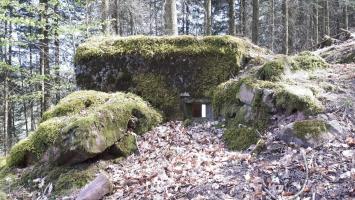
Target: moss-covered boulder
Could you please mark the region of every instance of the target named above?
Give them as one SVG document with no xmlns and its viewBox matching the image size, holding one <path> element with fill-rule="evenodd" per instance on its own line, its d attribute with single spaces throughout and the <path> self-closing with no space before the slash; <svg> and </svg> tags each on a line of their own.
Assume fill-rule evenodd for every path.
<svg viewBox="0 0 355 200">
<path fill-rule="evenodd" d="M 55 106 L 44 113 L 44 117 L 37 130 L 18 143 L 11 149 L 7 164 L 10 166 L 26 166 L 34 163 L 38 161 L 43 161 L 60 165 L 79 163 L 100 154 L 112 146 L 117 145 L 124 155 L 131 153 L 134 148 L 135 144 L 130 136 L 130 131 L 141 135 L 162 121 L 161 115 L 156 111 L 147 103 L 139 97 L 130 93 L 123 93 L 119 92 L 111 94 L 93 91 L 79 91 L 71 94 L 63 99 Z"/>
<path fill-rule="evenodd" d="M 214 90 L 212 102 L 214 112 L 218 115 L 226 119 L 227 129 L 225 137 L 227 146 L 232 149 L 244 149 L 256 142 L 257 137 L 256 132 L 263 133 L 272 122 L 270 120 L 272 116 L 278 114 L 287 116 L 300 111 L 306 115 L 315 115 L 323 111 L 323 107 L 321 103 L 317 98 L 313 89 L 307 85 L 298 84 L 294 79 L 300 71 L 304 74 L 312 72 L 316 69 L 321 69 L 329 65 L 320 57 L 310 52 L 304 52 L 297 55 L 289 57 L 285 56 L 276 56 L 270 61 L 260 66 L 249 69 L 242 74 L 240 78 L 230 80 L 221 84 Z M 251 137 L 246 139 L 247 135 Z"/>
<path fill-rule="evenodd" d="M 86 89 L 91 89 L 103 91 L 131 91 L 141 96 L 163 112 L 168 119 L 181 118 L 183 114 L 179 106 L 181 102 L 180 97 L 180 93 L 188 93 L 193 98 L 209 97 L 210 93 L 214 87 L 238 74 L 244 63 L 251 60 L 249 50 L 253 49 L 255 53 L 264 51 L 246 40 L 228 36 L 220 36 L 198 37 L 189 36 L 167 37 L 155 37 L 137 36 L 132 37 L 94 38 L 80 45 L 75 56 L 76 73 L 76 77 L 79 87 Z"/>
<path fill-rule="evenodd" d="M 330 133 L 328 129 L 329 125 L 324 121 L 322 120 L 312 119 L 310 120 L 296 121 L 284 127 L 281 131 L 280 136 L 279 134 L 280 139 L 288 143 L 293 143 L 298 145 L 307 147 L 308 146 L 317 146 L 322 144 L 323 142 L 328 141 L 335 137 Z"/>
</svg>

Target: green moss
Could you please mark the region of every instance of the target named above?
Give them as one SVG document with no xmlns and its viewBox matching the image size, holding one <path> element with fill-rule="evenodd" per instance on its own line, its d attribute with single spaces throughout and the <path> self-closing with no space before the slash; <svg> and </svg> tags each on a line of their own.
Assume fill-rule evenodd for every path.
<svg viewBox="0 0 355 200">
<path fill-rule="evenodd" d="M 27 138 L 25 139 L 24 139 L 15 144 L 11 149 L 10 154 L 7 158 L 7 165 L 11 167 L 14 166 L 25 166 L 26 164 L 26 157 L 28 154 L 28 152 L 30 152 L 34 151 L 34 149 L 32 141 Z"/>
<path fill-rule="evenodd" d="M 297 111 L 303 111 L 307 114 L 309 115 L 313 115 L 319 113 L 323 111 L 323 107 L 321 105 L 315 98 L 313 95 L 312 91 L 305 88 L 293 86 L 287 86 L 276 94 L 276 104 L 277 108 L 281 109 L 286 111 L 286 113 L 290 114 Z"/>
<path fill-rule="evenodd" d="M 71 149 L 80 146 L 80 150 L 90 152 L 98 152 L 111 145 L 122 138 L 129 127 L 130 120 L 133 118 L 137 119 L 132 131 L 138 134 L 142 134 L 161 122 L 162 118 L 160 114 L 138 96 L 128 93 L 119 93 L 108 94 L 99 92 L 95 94 L 99 97 L 94 97 L 92 90 L 90 96 L 94 99 L 100 99 L 99 96 L 103 96 L 105 100 L 101 104 L 97 103 L 95 106 L 88 106 L 79 113 L 72 113 L 67 116 L 50 118 L 40 124 L 37 130 L 28 137 L 15 145 L 11 150 L 7 162 L 8 166 L 25 166 L 41 159 L 46 151 L 50 146 L 54 146 L 58 147 L 60 151 Z M 75 94 L 71 94 L 65 101 L 61 101 L 53 110 L 67 104 L 69 97 L 75 102 L 76 98 L 82 99 L 87 99 L 86 96 L 83 98 L 79 95 L 86 92 L 76 92 Z M 76 134 L 71 140 L 71 144 L 64 143 L 61 141 L 68 141 L 64 138 L 71 134 Z M 100 136 L 105 142 L 97 144 L 98 136 L 97 133 L 101 134 Z M 69 149 L 68 145 L 72 145 Z"/>
<path fill-rule="evenodd" d="M 168 119 L 183 119 L 179 110 L 180 98 L 178 94 L 188 92 L 192 98 L 201 98 L 210 97 L 214 88 L 219 84 L 238 74 L 242 62 L 247 50 L 252 48 L 251 44 L 244 40 L 229 36 L 221 36 L 199 37 L 189 36 L 167 37 L 154 37 L 137 36 L 133 37 L 94 38 L 84 43 L 78 48 L 75 61 L 78 69 L 76 76 L 78 84 L 82 88 L 103 90 L 108 91 L 131 91 L 150 101 L 152 105 L 163 111 Z M 124 75 L 125 78 L 120 78 Z"/>
<path fill-rule="evenodd" d="M 212 106 L 215 114 L 218 115 L 222 115 L 224 116 L 234 111 L 230 109 L 236 106 L 240 104 L 239 100 L 237 99 L 237 95 L 239 91 L 239 89 L 243 81 L 232 79 L 228 81 L 217 86 L 213 93 L 212 102 Z"/>
<path fill-rule="evenodd" d="M 54 189 L 58 191 L 55 193 L 60 194 L 69 194 L 77 189 L 81 189 L 83 187 L 89 182 L 94 179 L 95 175 L 94 171 L 90 169 L 83 170 L 79 169 L 71 169 L 61 174 L 60 174 L 55 183 L 54 188 Z"/>
<path fill-rule="evenodd" d="M 270 108 L 262 102 L 262 95 L 263 95 L 261 90 L 259 90 L 256 94 L 253 101 L 252 108 L 253 114 L 254 114 L 252 123 L 253 127 L 260 131 L 264 131 L 266 129 L 271 115 L 270 114 Z"/>
<path fill-rule="evenodd" d="M 6 166 L 6 158 L 4 157 L 0 157 L 0 169 L 1 169 Z"/>
<path fill-rule="evenodd" d="M 0 191 L 0 200 L 7 200 L 7 196 L 5 192 L 4 194 L 4 192 Z"/>
<path fill-rule="evenodd" d="M 50 183 L 54 184 L 53 185 L 53 192 L 51 197 L 55 198 L 70 195 L 83 187 L 88 183 L 95 178 L 96 174 L 102 169 L 106 166 L 100 166 L 95 164 L 86 163 L 73 166 L 63 166 L 57 167 L 49 165 L 37 164 L 32 168 L 26 168 L 20 175 L 13 187 L 14 190 L 18 187 L 25 187 L 34 190 L 39 190 L 34 183 L 33 180 L 40 178 L 45 178 L 45 186 Z"/>
<path fill-rule="evenodd" d="M 291 65 L 291 69 L 295 71 L 296 70 L 313 70 L 317 68 L 323 68 L 328 67 L 328 65 L 325 61 L 325 60 L 318 56 L 308 51 L 305 51 L 293 57 Z"/>
<path fill-rule="evenodd" d="M 258 135 L 256 131 L 256 129 L 248 127 L 238 127 L 232 126 L 234 127 L 230 127 L 225 131 L 224 135 L 224 139 L 226 144 L 229 149 L 234 150 L 243 150 L 247 149 L 250 145 L 257 143 L 258 139 Z"/>
<path fill-rule="evenodd" d="M 284 74 L 285 66 L 285 64 L 283 60 L 281 59 L 277 59 L 279 60 L 271 61 L 269 62 L 264 65 L 263 66 L 263 67 L 258 70 L 257 74 L 256 74 L 258 79 L 262 80 L 273 81 L 277 81 L 282 79 L 282 75 Z"/>
<path fill-rule="evenodd" d="M 320 120 L 305 120 L 303 121 L 298 121 L 294 123 L 293 128 L 295 132 L 295 135 L 303 139 L 307 139 L 308 137 L 317 138 L 323 133 L 327 131 L 327 125 L 324 121 Z"/>
<path fill-rule="evenodd" d="M 167 37 L 158 37 L 136 36 L 131 37 L 99 37 L 90 39 L 85 43 L 80 45 L 75 56 L 75 63 L 80 63 L 89 60 L 93 58 L 104 57 L 108 58 L 113 57 L 127 55 L 134 55 L 138 54 L 148 59 L 155 57 L 164 58 L 173 55 L 184 55 L 188 56 L 199 55 L 212 55 L 217 54 L 224 55 L 232 53 L 236 56 L 242 48 L 245 48 L 245 41 L 231 36 L 220 36 L 198 37 L 189 36 Z"/>
<path fill-rule="evenodd" d="M 152 73 L 148 73 L 144 74 L 138 74 L 132 79 L 135 84 L 135 88 L 134 86 L 131 91 L 141 96 L 146 100 L 150 102 L 153 106 L 164 112 L 164 116 L 168 118 L 181 118 L 182 114 L 183 113 L 179 113 L 179 94 L 176 88 L 173 88 L 168 85 L 164 76 L 158 75 Z"/>
<path fill-rule="evenodd" d="M 137 150 L 136 139 L 134 135 L 130 134 L 121 139 L 121 141 L 116 144 L 115 145 L 118 150 L 119 150 L 121 155 L 125 157 L 129 156 L 131 153 L 136 151 Z"/>
<path fill-rule="evenodd" d="M 77 91 L 67 96 L 61 100 L 60 101 L 57 105 L 51 108 L 43 114 L 43 118 L 42 121 L 44 121 L 50 118 L 70 115 L 77 114 L 86 109 L 92 106 L 97 106 L 95 105 L 101 104 L 108 100 L 110 96 L 109 94 L 103 92 L 91 91 Z"/>
</svg>

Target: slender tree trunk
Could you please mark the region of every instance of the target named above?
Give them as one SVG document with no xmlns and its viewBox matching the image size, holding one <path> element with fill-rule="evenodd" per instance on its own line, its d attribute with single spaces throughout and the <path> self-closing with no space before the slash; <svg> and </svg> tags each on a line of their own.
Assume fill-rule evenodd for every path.
<svg viewBox="0 0 355 200">
<path fill-rule="evenodd" d="M 206 9 L 205 7 L 206 15 L 206 35 L 212 35 L 212 5 L 211 0 L 205 0 L 205 5 Z"/>
<path fill-rule="evenodd" d="M 256 44 L 258 44 L 259 30 L 259 0 L 253 0 L 253 14 L 252 31 L 252 42 Z"/>
<path fill-rule="evenodd" d="M 35 128 L 35 124 L 34 109 L 34 101 L 32 98 L 30 101 L 30 118 L 31 126 L 31 130 L 32 132 Z M 29 47 L 29 57 L 30 73 L 30 77 L 33 77 L 33 55 L 31 44 Z M 30 35 L 32 35 L 32 27 L 29 28 Z M 31 88 L 31 92 L 33 92 L 33 90 L 34 86 L 29 87 Z"/>
<path fill-rule="evenodd" d="M 56 92 L 55 97 L 56 95 L 55 101 L 56 105 L 59 101 L 60 99 L 60 60 L 60 49 L 59 30 L 59 21 L 58 17 L 56 17 L 55 22 L 54 40 L 55 52 L 55 77 L 56 89 L 57 87 Z M 55 7 L 55 12 L 58 16 L 59 15 L 58 4 L 56 4 Z"/>
<path fill-rule="evenodd" d="M 113 29 L 116 35 L 117 35 L 121 34 L 119 32 L 119 21 L 120 23 L 119 14 L 119 7 L 120 3 L 119 0 L 114 0 L 114 10 L 112 18 L 115 19 L 112 22 Z"/>
<path fill-rule="evenodd" d="M 129 15 L 130 13 L 130 35 L 134 35 L 134 22 L 133 13 L 130 11 Z"/>
<path fill-rule="evenodd" d="M 240 0 L 240 6 L 241 12 L 240 10 L 241 16 L 241 31 L 243 36 L 247 35 L 246 34 L 246 0 Z"/>
<path fill-rule="evenodd" d="M 330 13 L 329 4 L 329 0 L 325 0 L 324 4 L 325 2 L 325 33 L 326 35 L 331 36 L 330 31 Z"/>
<path fill-rule="evenodd" d="M 275 33 L 274 28 L 275 30 L 275 4 L 274 0 L 269 0 L 270 6 L 270 33 L 271 41 L 270 48 L 273 52 L 274 50 L 274 43 L 275 39 L 274 35 Z"/>
<path fill-rule="evenodd" d="M 318 0 L 315 0 L 315 5 L 314 3 L 315 7 L 314 9 L 315 11 L 315 15 L 314 17 L 315 21 L 314 25 L 315 33 L 315 40 L 317 45 L 319 42 L 319 7 Z"/>
<path fill-rule="evenodd" d="M 229 16 L 229 35 L 234 35 L 232 36 L 236 35 L 236 28 L 235 17 L 236 19 L 235 10 L 235 0 L 228 0 L 229 10 L 228 14 Z"/>
<path fill-rule="evenodd" d="M 283 0 L 282 5 L 283 20 L 284 30 L 284 35 L 283 46 L 283 50 L 282 50 L 285 55 L 288 55 L 288 51 L 289 37 L 289 32 L 288 28 L 289 28 L 288 6 L 288 0 Z"/>
<path fill-rule="evenodd" d="M 28 126 L 28 119 L 27 110 L 28 112 L 27 105 L 27 100 L 23 100 L 23 111 L 25 126 L 26 136 L 28 136 L 29 129 Z M 24 84 L 24 78 L 23 76 L 21 82 L 22 90 L 26 91 L 24 92 L 27 93 L 27 90 Z"/>
<path fill-rule="evenodd" d="M 41 0 L 40 2 L 45 5 L 44 6 L 44 10 L 41 16 L 45 23 L 45 27 L 43 28 L 42 29 L 43 39 L 41 39 L 42 53 L 41 51 L 42 57 L 41 74 L 43 78 L 41 89 L 42 91 L 41 110 L 41 114 L 42 116 L 44 112 L 49 106 L 49 102 L 50 96 L 49 89 L 46 87 L 49 85 L 47 80 L 49 77 L 49 30 L 50 28 L 49 23 L 48 8 L 49 10 L 48 0 Z"/>
<path fill-rule="evenodd" d="M 90 8 L 90 4 L 89 0 L 86 0 L 85 5 L 85 10 L 86 10 L 85 15 L 85 19 L 86 33 L 85 31 L 86 37 L 89 37 L 89 20 Z"/>
<path fill-rule="evenodd" d="M 9 97 L 8 80 L 8 72 L 9 71 L 5 70 L 4 75 L 4 89 L 3 93 L 4 99 L 4 135 L 4 149 L 5 155 L 6 155 L 8 148 L 9 141 L 8 137 L 9 133 L 8 127 L 9 119 L 8 121 L 9 113 Z"/>
<path fill-rule="evenodd" d="M 288 24 L 288 54 L 292 54 L 294 49 L 294 45 L 293 40 L 294 42 L 295 26 L 295 15 L 294 13 L 295 9 L 290 9 L 290 0 L 286 0 L 287 2 L 287 10 L 288 18 L 287 16 Z M 292 1 L 291 4 L 292 6 Z"/>
<path fill-rule="evenodd" d="M 165 34 L 168 35 L 178 35 L 177 22 L 176 2 L 176 1 L 177 0 L 165 0 L 164 9 L 165 30 Z"/>
<path fill-rule="evenodd" d="M 101 14 L 102 31 L 105 34 L 109 34 L 110 30 L 109 32 L 109 16 L 108 18 L 109 14 L 109 5 L 110 7 L 109 2 L 111 1 L 107 0 L 102 0 L 101 7 L 101 12 L 102 16 Z"/>
<path fill-rule="evenodd" d="M 186 8 L 186 32 L 185 30 L 187 36 L 188 35 L 190 34 L 190 8 L 187 2 L 185 2 Z"/>
<path fill-rule="evenodd" d="M 343 16 L 344 20 L 344 29 L 347 30 L 349 29 L 349 20 L 348 7 L 347 2 L 348 4 L 347 0 L 345 0 L 345 4 L 343 8 L 343 12 L 344 18 Z"/>
</svg>

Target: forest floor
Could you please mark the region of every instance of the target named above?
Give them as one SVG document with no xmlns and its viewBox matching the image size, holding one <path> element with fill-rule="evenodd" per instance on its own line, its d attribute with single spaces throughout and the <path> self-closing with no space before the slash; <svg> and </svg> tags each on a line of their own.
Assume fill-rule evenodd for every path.
<svg viewBox="0 0 355 200">
<path fill-rule="evenodd" d="M 185 128 L 181 122 L 169 122 L 154 129 L 138 139 L 139 153 L 130 156 L 118 164 L 110 164 L 106 170 L 114 182 L 114 192 L 105 199 L 313 199 L 351 199 L 355 198 L 355 138 L 355 115 L 354 111 L 355 91 L 355 64 L 337 64 L 325 70 L 313 72 L 317 78 L 308 80 L 307 84 L 318 84 L 329 83 L 336 88 L 325 94 L 322 100 L 326 107 L 326 112 L 320 116 L 329 122 L 333 123 L 333 127 L 339 127 L 339 135 L 327 143 L 311 148 L 304 149 L 296 145 L 285 144 L 276 137 L 282 126 L 298 116 L 291 116 L 275 122 L 275 126 L 271 127 L 263 137 L 267 140 L 267 149 L 258 155 L 252 155 L 253 146 L 244 152 L 235 152 L 227 150 L 223 141 L 223 128 L 219 122 L 197 123 Z"/>
</svg>

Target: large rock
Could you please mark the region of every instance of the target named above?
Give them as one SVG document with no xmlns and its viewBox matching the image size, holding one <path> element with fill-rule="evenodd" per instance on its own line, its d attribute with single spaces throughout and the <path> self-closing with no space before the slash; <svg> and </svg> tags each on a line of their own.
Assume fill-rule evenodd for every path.
<svg viewBox="0 0 355 200">
<path fill-rule="evenodd" d="M 161 122 L 162 118 L 160 114 L 138 96 L 128 93 L 116 93 L 110 94 L 92 91 L 79 91 L 68 96 L 59 102 L 59 104 L 52 108 L 44 114 L 44 121 L 39 125 L 38 129 L 27 138 L 21 141 L 12 148 L 8 161 L 9 166 L 26 166 L 40 160 L 58 165 L 79 163 L 99 155 L 109 148 L 114 145 L 119 146 L 125 156 L 135 149 L 135 143 L 131 140 L 127 140 L 132 132 L 138 134 L 142 134 Z"/>
<path fill-rule="evenodd" d="M 262 65 L 251 68 L 247 68 L 238 78 L 230 80 L 219 85 L 215 90 L 213 94 L 213 108 L 216 114 L 226 119 L 227 129 L 226 133 L 227 137 L 227 146 L 232 149 L 242 149 L 247 146 L 237 142 L 229 142 L 232 141 L 246 141 L 242 137 L 254 132 L 261 133 L 272 127 L 275 127 L 280 118 L 287 117 L 295 113 L 301 113 L 305 116 L 317 115 L 325 110 L 317 94 L 317 90 L 310 84 L 304 83 L 298 80 L 299 74 L 312 74 L 314 70 L 328 67 L 328 64 L 320 57 L 310 52 L 303 52 L 297 55 L 289 56 L 275 55 L 272 60 Z M 308 145 L 308 143 L 317 143 L 311 138 L 305 138 L 306 142 L 294 135 L 293 128 L 291 124 L 283 133 L 285 140 L 302 145 Z M 241 124 L 245 129 L 240 129 Z M 249 135 L 253 138 L 254 134 Z M 309 79 L 309 76 L 304 77 Z M 316 140 L 321 138 L 316 137 Z M 254 140 L 247 140 L 253 142 Z"/>
<path fill-rule="evenodd" d="M 105 195 L 113 191 L 113 185 L 112 183 L 106 174 L 102 173 L 100 173 L 93 181 L 89 183 L 82 189 L 78 195 L 77 194 L 76 200 L 98 200 L 102 199 Z"/>
<path fill-rule="evenodd" d="M 243 84 L 240 86 L 240 90 L 238 96 L 240 101 L 246 104 L 251 105 L 254 99 L 255 93 L 255 89 L 245 84 Z"/>
<path fill-rule="evenodd" d="M 287 143 L 292 143 L 305 147 L 312 146 L 312 147 L 320 145 L 334 138 L 334 136 L 329 132 L 327 123 L 325 121 L 319 120 L 305 120 L 301 121 L 297 121 L 290 124 L 286 126 L 282 129 L 280 134 L 279 137 L 280 139 Z"/>
</svg>

